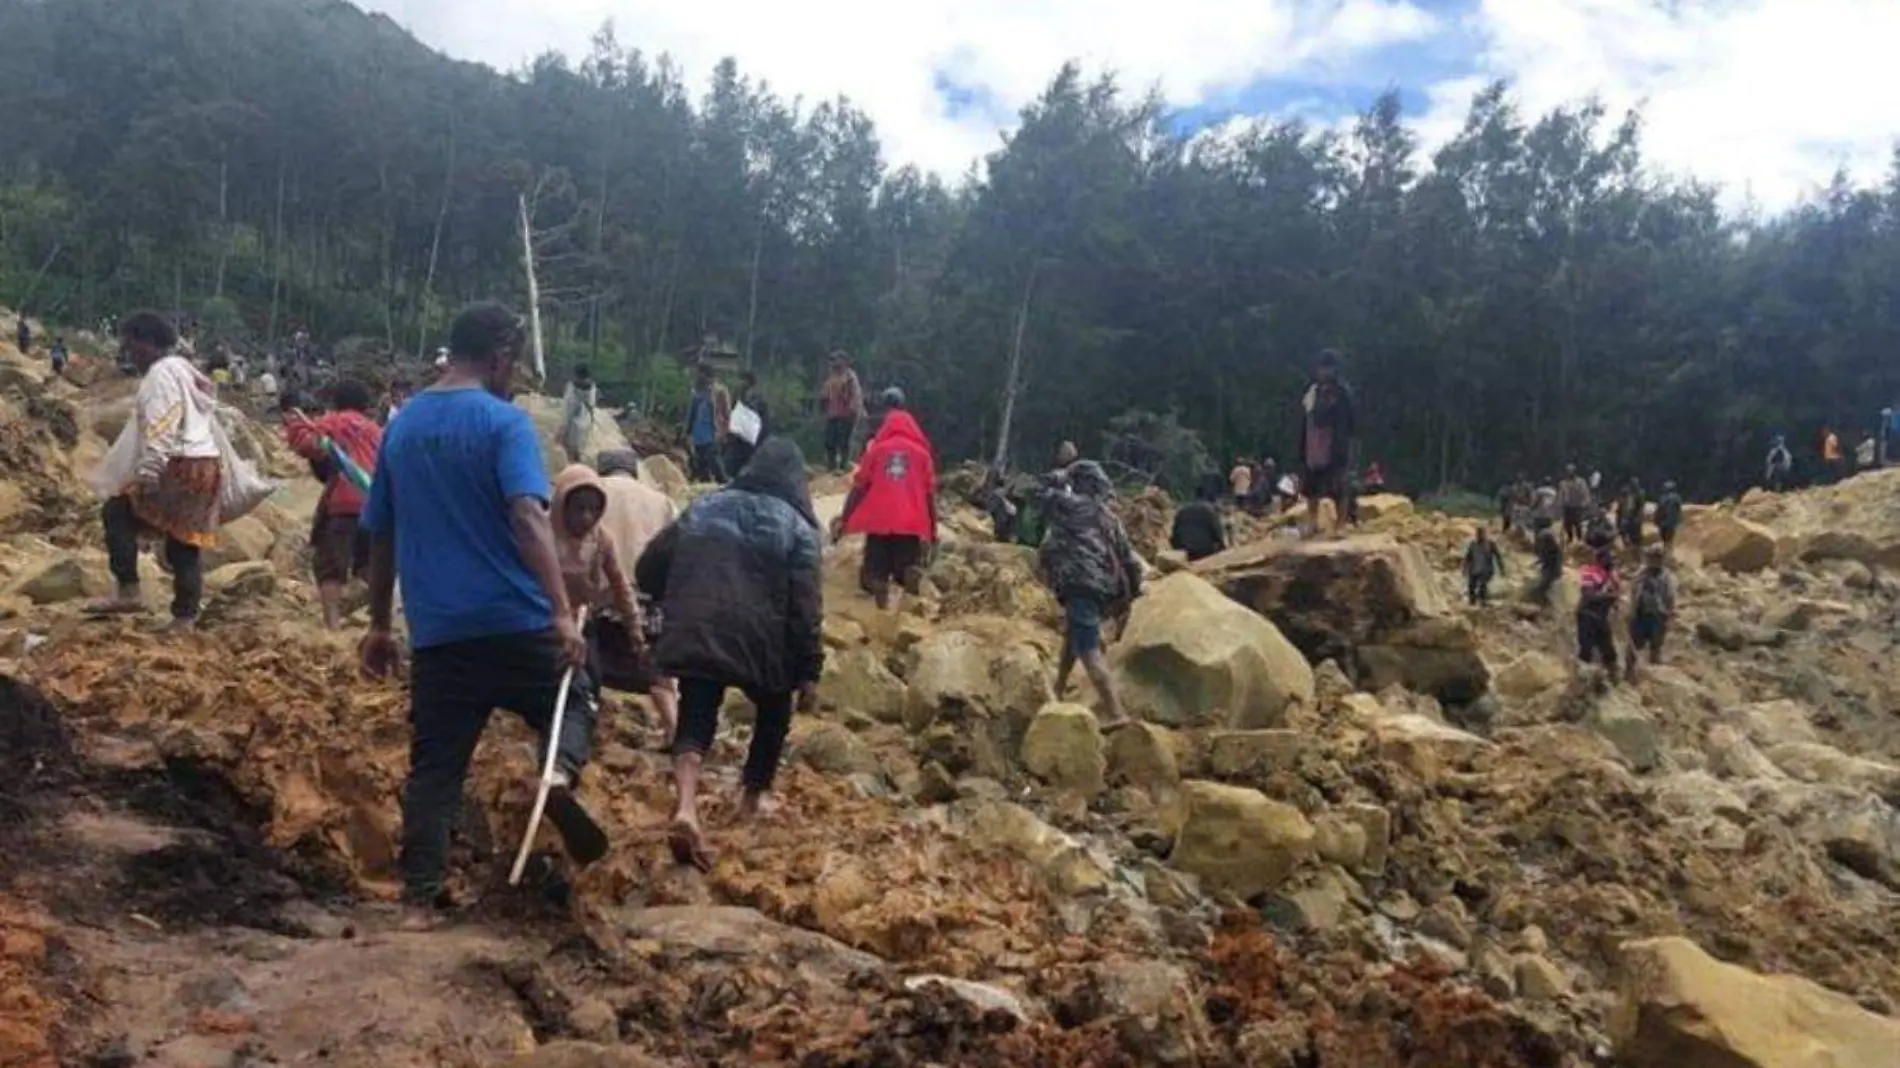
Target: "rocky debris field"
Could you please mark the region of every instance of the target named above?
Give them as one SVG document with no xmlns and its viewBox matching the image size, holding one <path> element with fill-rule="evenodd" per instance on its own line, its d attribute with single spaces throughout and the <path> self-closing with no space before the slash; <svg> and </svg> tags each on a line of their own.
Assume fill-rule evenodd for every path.
<svg viewBox="0 0 1900 1068">
<path fill-rule="evenodd" d="M 458 922 L 423 935 L 393 925 L 398 791 L 406 760 L 405 693 L 356 678 L 352 637 L 318 629 L 304 535 L 315 490 L 264 424 L 234 410 L 241 443 L 287 485 L 218 550 L 201 631 L 163 636 L 147 621 L 86 622 L 77 608 L 108 581 L 86 472 L 125 417 L 128 383 L 79 361 L 69 385 L 0 344 L 0 886 L 0 1068 L 82 1065 L 672 1066 L 1131 1065 L 1394 1068 L 1622 1065 L 1632 1068 L 1891 1068 L 1900 1058 L 1900 749 L 1899 600 L 1884 570 L 1900 557 L 1900 471 L 1694 510 L 1679 547 L 1682 610 L 1664 663 L 1629 684 L 1574 665 L 1570 619 L 1515 595 L 1533 565 L 1515 546 L 1493 607 L 1467 610 L 1454 572 L 1470 524 L 1376 497 L 1352 537 L 1299 543 L 1247 519 L 1237 548 L 1190 568 L 1166 554 L 1111 657 L 1136 724 L 1104 733 L 1082 689 L 1051 693 L 1058 609 L 1034 579 L 1032 552 L 985 542 L 980 517 L 957 506 L 920 599 L 882 616 L 855 590 L 856 545 L 828 551 L 825 707 L 795 722 L 778 814 L 753 827 L 729 819 L 750 710 L 735 698 L 713 764 L 713 871 L 675 868 L 662 841 L 670 786 L 642 701 L 612 698 L 583 792 L 616 841 L 608 859 L 578 874 L 550 853 L 518 891 L 503 884 L 531 795 L 531 738 L 498 716 L 471 778 L 453 859 Z M 696 492 L 664 461 L 645 475 L 683 500 Z M 1164 504 L 1131 501 L 1143 530 L 1166 531 Z M 821 481 L 820 513 L 835 514 L 842 485 Z M 551 438 L 552 406 L 528 402 Z"/>
</svg>

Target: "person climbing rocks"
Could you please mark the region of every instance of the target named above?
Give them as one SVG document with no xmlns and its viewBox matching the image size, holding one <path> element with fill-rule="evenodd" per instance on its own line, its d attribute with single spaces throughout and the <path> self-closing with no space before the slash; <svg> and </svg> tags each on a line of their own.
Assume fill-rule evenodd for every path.
<svg viewBox="0 0 1900 1068">
<path fill-rule="evenodd" d="M 1531 512 L 1533 519 L 1541 518 L 1547 519 L 1554 525 L 1561 519 L 1558 490 L 1553 483 L 1546 481 L 1537 486 L 1532 494 Z"/>
<path fill-rule="evenodd" d="M 53 339 L 49 352 L 49 357 L 51 368 L 55 376 L 63 377 L 69 362 L 69 350 L 63 338 L 57 336 Z"/>
<path fill-rule="evenodd" d="M 1664 550 L 1672 550 L 1675 540 L 1684 518 L 1684 502 L 1674 480 L 1666 480 L 1662 486 L 1662 491 L 1657 502 L 1655 519 Z"/>
<path fill-rule="evenodd" d="M 1591 502 L 1592 494 L 1588 481 L 1580 474 L 1574 464 L 1566 465 L 1564 477 L 1557 486 L 1562 519 L 1563 539 L 1566 545 L 1582 540 L 1584 520 Z"/>
<path fill-rule="evenodd" d="M 598 402 L 598 388 L 587 365 L 576 365 L 563 393 L 560 441 L 569 463 L 576 464 L 583 462 L 586 445 L 592 433 Z"/>
<path fill-rule="evenodd" d="M 714 742 L 721 704 L 728 688 L 740 688 L 756 708 L 756 719 L 742 777 L 741 815 L 758 817 L 777 773 L 796 698 L 801 711 L 814 712 L 824 662 L 820 530 L 810 499 L 804 457 L 791 438 L 770 438 L 729 486 L 699 499 L 649 545 L 635 567 L 638 587 L 661 606 L 663 620 L 655 657 L 660 670 L 680 680 L 680 723 L 672 746 L 676 802 L 667 841 L 676 860 L 706 871 L 715 861 L 699 819 L 698 790 L 704 761 Z"/>
<path fill-rule="evenodd" d="M 1276 510 L 1279 473 L 1277 462 L 1268 455 L 1255 464 L 1252 481 L 1253 497 L 1248 510 L 1256 514 L 1270 514 Z"/>
<path fill-rule="evenodd" d="M 1792 472 L 1793 460 L 1791 452 L 1788 448 L 1784 435 L 1778 433 L 1773 436 L 1765 464 L 1764 485 L 1773 492 L 1783 492 L 1788 488 Z"/>
<path fill-rule="evenodd" d="M 1299 453 L 1305 472 L 1302 482 L 1307 501 L 1307 534 L 1316 535 L 1319 531 L 1320 500 L 1332 499 L 1336 507 L 1335 526 L 1345 520 L 1345 475 L 1353 465 L 1356 424 L 1356 400 L 1353 391 L 1340 377 L 1340 356 L 1335 350 L 1327 349 L 1318 354 L 1312 379 L 1301 396 L 1301 437 Z"/>
<path fill-rule="evenodd" d="M 24 356 L 31 352 L 32 332 L 25 313 L 21 312 L 17 316 L 16 342 L 19 352 Z"/>
<path fill-rule="evenodd" d="M 1593 560 L 1580 571 L 1577 617 L 1579 660 L 1585 665 L 1600 661 L 1612 678 L 1616 677 L 1618 663 L 1612 623 L 1612 618 L 1621 593 L 1621 582 L 1617 573 L 1613 553 L 1608 549 L 1598 549 Z"/>
<path fill-rule="evenodd" d="M 1562 576 L 1564 560 L 1564 549 L 1552 524 L 1545 519 L 1534 523 L 1533 551 L 1538 565 L 1538 578 L 1532 590 L 1531 597 L 1535 603 L 1545 605 L 1549 603 L 1550 593 Z"/>
<path fill-rule="evenodd" d="M 827 374 L 821 386 L 821 406 L 825 418 L 824 443 L 827 466 L 832 472 L 841 471 L 850 463 L 852 456 L 852 440 L 858 423 L 865 413 L 865 399 L 862 385 L 846 353 L 839 349 L 829 356 Z"/>
<path fill-rule="evenodd" d="M 1627 676 L 1630 682 L 1636 681 L 1642 651 L 1648 651 L 1651 664 L 1661 664 L 1664 641 L 1675 613 L 1677 586 L 1673 574 L 1668 570 L 1665 551 L 1657 546 L 1645 552 L 1644 565 L 1637 579 L 1634 602 L 1629 628 L 1631 646 L 1627 666 Z"/>
<path fill-rule="evenodd" d="M 363 673 L 374 680 L 396 674 L 402 655 L 392 630 L 393 596 L 399 578 L 410 639 L 410 766 L 402 797 L 401 873 L 406 927 L 427 928 L 446 905 L 443 877 L 451 830 L 457 821 L 469 764 L 495 707 L 516 713 L 556 752 L 557 779 L 546 809 L 576 864 L 589 864 L 607 853 L 608 838 L 575 796 L 580 771 L 588 759 L 595 696 L 584 679 L 588 648 L 569 600 L 550 516 L 551 490 L 532 419 L 507 399 L 525 336 L 520 318 L 502 304 L 480 303 L 461 311 L 451 326 L 449 367 L 433 385 L 417 394 L 387 431 L 361 524 L 370 536 L 370 624 L 358 650 Z M 578 670 L 563 710 L 560 737 L 548 738 L 563 673 Z"/>
<path fill-rule="evenodd" d="M 330 450 L 339 449 L 360 471 L 373 477 L 384 432 L 368 413 L 374 401 L 369 387 L 359 380 L 346 378 L 332 388 L 332 411 L 313 419 L 294 409 L 285 415 L 284 436 L 289 446 L 312 465 L 312 473 L 325 483 L 312 520 L 310 547 L 325 627 L 331 631 L 342 627 L 342 602 L 347 584 L 368 574 L 369 540 L 358 527 L 366 492 L 355 484 Z"/>
<path fill-rule="evenodd" d="M 624 617 L 610 605 L 603 605 L 589 617 L 595 628 L 590 651 L 599 657 L 599 679 L 603 687 L 647 695 L 657 718 L 657 734 L 663 745 L 670 747 L 678 721 L 678 682 L 659 673 L 653 654 L 659 631 L 659 612 L 636 597 L 637 618 Z M 601 535 L 613 544 L 615 557 L 629 575 L 647 546 L 678 517 L 678 508 L 667 495 L 639 480 L 640 457 L 629 449 L 604 452 L 596 460 L 606 501 L 599 528 Z"/>
<path fill-rule="evenodd" d="M 393 379 L 388 388 L 386 402 L 382 421 L 385 426 L 396 417 L 414 394 L 414 387 L 407 378 L 400 375 Z"/>
<path fill-rule="evenodd" d="M 860 458 L 835 531 L 866 536 L 859 583 L 882 611 L 894 606 L 893 587 L 916 594 L 928 547 L 937 542 L 936 467 L 931 443 L 907 407 L 904 393 L 893 386 L 880 396 L 881 423 Z"/>
<path fill-rule="evenodd" d="M 722 447 L 728 436 L 731 407 L 731 398 L 724 386 L 717 381 L 715 371 L 711 364 L 702 362 L 698 365 L 686 417 L 685 435 L 690 446 L 690 474 L 694 481 L 724 483 L 729 476 L 723 465 Z"/>
<path fill-rule="evenodd" d="M 1177 511 L 1171 528 L 1170 546 L 1183 553 L 1191 563 L 1223 551 L 1227 546 L 1227 535 L 1219 504 L 1222 488 L 1217 474 L 1210 474 L 1200 485 L 1197 499 Z"/>
<path fill-rule="evenodd" d="M 215 419 L 215 390 L 211 381 L 174 350 L 179 337 L 173 325 L 158 311 L 140 310 L 122 317 L 119 336 L 122 356 L 142 374 L 131 416 L 97 478 L 109 495 L 101 512 L 110 570 L 116 584 L 113 596 L 88 608 L 95 614 L 133 614 L 145 611 L 138 571 L 139 541 L 143 534 L 163 537 L 164 558 L 172 576 L 171 626 L 179 630 L 195 625 L 203 594 L 203 551 L 217 546 L 222 475 Z M 126 458 L 123 470 L 111 463 L 114 456 Z"/>
<path fill-rule="evenodd" d="M 1228 483 L 1233 505 L 1237 508 L 1244 507 L 1252 494 L 1254 473 L 1251 463 L 1244 457 L 1237 457 L 1228 477 Z"/>
<path fill-rule="evenodd" d="M 1468 603 L 1474 607 L 1489 604 L 1489 586 L 1494 577 L 1502 574 L 1504 570 L 1503 554 L 1497 542 L 1491 539 L 1485 527 L 1481 525 L 1475 529 L 1474 538 L 1468 543 L 1463 556 L 1462 570 L 1466 579 Z"/>
<path fill-rule="evenodd" d="M 1075 665 L 1080 661 L 1104 706 L 1104 726 L 1116 726 L 1126 721 L 1103 649 L 1103 622 L 1121 616 L 1142 590 L 1141 568 L 1123 525 L 1108 507 L 1114 486 L 1098 463 L 1081 459 L 1069 465 L 1069 487 L 1047 497 L 1049 529 L 1039 555 L 1040 570 L 1065 612 L 1064 641 L 1055 683 L 1055 696 L 1062 698 Z"/>
<path fill-rule="evenodd" d="M 1608 508 L 1602 501 L 1594 501 L 1591 506 L 1589 518 L 1585 520 L 1584 544 L 1593 552 L 1606 549 L 1613 549 L 1617 539 L 1617 530 Z"/>
<path fill-rule="evenodd" d="M 1626 545 L 1633 549 L 1641 549 L 1643 541 L 1646 495 L 1639 478 L 1631 477 L 1618 499 L 1616 521 L 1618 533 Z"/>
<path fill-rule="evenodd" d="M 759 384 L 757 374 L 750 369 L 740 374 L 738 392 L 735 398 L 732 423 L 733 427 L 726 440 L 723 458 L 726 472 L 736 472 L 743 469 L 760 443 L 770 436 L 772 429 L 768 402 Z M 756 418 L 757 428 L 750 441 L 737 428 L 747 410 Z"/>
<path fill-rule="evenodd" d="M 554 540 L 570 607 L 589 610 L 582 634 L 588 645 L 586 676 L 589 692 L 597 698 L 605 686 L 604 664 L 611 658 L 624 663 L 650 663 L 646 647 L 646 632 L 629 577 L 632 561 L 621 558 L 618 539 L 609 535 L 603 522 L 609 503 L 606 481 L 590 467 L 576 463 L 562 470 L 554 479 L 551 515 Z M 653 683 L 650 670 L 647 677 L 636 680 L 649 689 Z M 619 626 L 602 627 L 604 618 L 621 622 Z"/>
<path fill-rule="evenodd" d="M 1846 459 L 1841 440 L 1837 432 L 1831 426 L 1822 428 L 1821 452 L 1824 484 L 1836 484 L 1846 477 Z"/>
</svg>

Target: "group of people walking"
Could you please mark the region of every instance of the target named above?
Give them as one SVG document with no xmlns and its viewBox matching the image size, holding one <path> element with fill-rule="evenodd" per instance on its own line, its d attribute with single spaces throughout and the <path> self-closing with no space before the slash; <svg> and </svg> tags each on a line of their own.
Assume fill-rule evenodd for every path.
<svg viewBox="0 0 1900 1068">
<path fill-rule="evenodd" d="M 1647 651 L 1652 663 L 1658 663 L 1676 608 L 1676 583 L 1669 567 L 1670 554 L 1684 520 L 1685 504 L 1673 481 L 1663 481 L 1661 493 L 1652 502 L 1639 479 L 1632 476 L 1610 500 L 1605 500 L 1599 475 L 1583 476 L 1573 463 L 1554 484 L 1535 486 L 1523 475 L 1499 491 L 1502 529 L 1528 535 L 1538 573 L 1529 593 L 1535 603 L 1546 604 L 1563 575 L 1567 549 L 1579 545 L 1589 556 L 1578 575 L 1577 637 L 1579 662 L 1603 664 L 1614 676 L 1620 663 L 1630 679 L 1636 678 L 1640 654 Z M 1480 525 L 1461 560 L 1468 601 L 1473 607 L 1488 604 L 1490 583 L 1504 572 L 1504 548 Z M 1642 564 L 1632 580 L 1635 591 L 1629 614 L 1629 655 L 1619 659 L 1613 621 L 1625 585 L 1616 565 L 1618 543 L 1641 556 Z M 1646 526 L 1653 522 L 1661 544 L 1646 545 Z"/>
</svg>

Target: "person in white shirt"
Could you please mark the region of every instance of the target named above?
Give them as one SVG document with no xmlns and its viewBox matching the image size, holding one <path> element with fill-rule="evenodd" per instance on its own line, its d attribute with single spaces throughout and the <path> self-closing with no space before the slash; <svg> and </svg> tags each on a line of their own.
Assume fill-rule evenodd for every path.
<svg viewBox="0 0 1900 1068">
<path fill-rule="evenodd" d="M 179 340 L 174 326 L 158 312 L 142 311 L 125 316 L 120 327 L 121 352 L 143 373 L 133 413 L 111 455 L 131 459 L 129 474 L 104 504 L 103 521 L 109 564 L 116 586 L 113 597 L 92 607 L 101 613 L 128 613 L 144 611 L 138 572 L 138 544 L 141 534 L 161 535 L 175 590 L 171 610 L 174 628 L 194 625 L 202 597 L 202 550 L 216 547 L 219 517 L 221 464 L 214 426 L 215 387 L 188 359 L 173 351 Z"/>
</svg>

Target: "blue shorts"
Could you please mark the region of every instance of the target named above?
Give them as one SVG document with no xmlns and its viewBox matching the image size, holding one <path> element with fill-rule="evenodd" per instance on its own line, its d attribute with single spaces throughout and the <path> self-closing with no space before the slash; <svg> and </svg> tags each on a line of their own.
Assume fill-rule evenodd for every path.
<svg viewBox="0 0 1900 1068">
<path fill-rule="evenodd" d="M 1103 605 L 1093 598 L 1072 596 L 1065 603 L 1066 635 L 1070 651 L 1073 655 L 1079 656 L 1099 650 L 1102 644 L 1101 635 L 1103 616 Z"/>
</svg>

